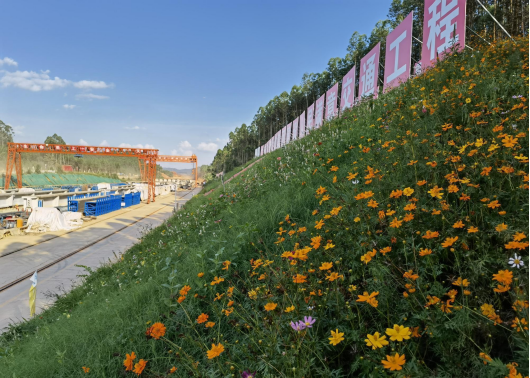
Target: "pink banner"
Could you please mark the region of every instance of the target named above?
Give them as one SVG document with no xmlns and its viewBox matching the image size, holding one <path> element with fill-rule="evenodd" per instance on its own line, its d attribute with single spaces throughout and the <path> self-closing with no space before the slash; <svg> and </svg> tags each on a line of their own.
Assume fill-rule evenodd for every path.
<svg viewBox="0 0 530 378">
<path fill-rule="evenodd" d="M 412 40 L 413 16 L 413 12 L 411 12 L 392 32 L 388 34 L 386 41 L 385 68 L 384 73 L 384 89 L 385 91 L 399 85 L 409 79 L 411 68 Z"/>
<path fill-rule="evenodd" d="M 341 103 L 340 108 L 342 113 L 346 108 L 350 108 L 353 106 L 355 97 L 355 85 L 356 65 L 343 77 L 342 84 L 341 99 Z"/>
<path fill-rule="evenodd" d="M 443 60 L 443 53 L 448 51 L 454 46 L 458 45 L 457 49 L 462 50 L 465 45 L 466 17 L 466 0 L 425 0 L 423 32 L 422 59 L 422 68 L 424 69 L 434 64 L 437 56 Z"/>
<path fill-rule="evenodd" d="M 305 136 L 306 132 L 305 123 L 306 123 L 305 118 L 305 111 L 300 115 L 299 120 L 299 138 L 303 138 Z"/>
<path fill-rule="evenodd" d="M 283 127 L 281 131 L 281 142 L 280 147 L 282 147 L 286 145 L 287 143 L 287 125 Z"/>
<path fill-rule="evenodd" d="M 294 122 L 293 120 L 292 129 L 292 140 L 294 140 L 298 139 L 299 119 L 298 117 Z"/>
<path fill-rule="evenodd" d="M 325 94 L 324 94 L 316 101 L 315 106 L 316 106 L 315 113 L 315 128 L 319 128 L 322 124 L 323 123 L 324 111 Z"/>
<path fill-rule="evenodd" d="M 362 97 L 372 95 L 377 99 L 378 89 L 378 82 L 380 50 L 380 43 L 378 43 L 366 56 L 361 59 L 360 66 L 359 89 L 359 99 L 362 99 Z"/>
<path fill-rule="evenodd" d="M 326 98 L 325 119 L 328 120 L 337 117 L 338 113 L 337 103 L 338 101 L 338 83 L 335 84 L 335 85 L 326 92 Z"/>
<path fill-rule="evenodd" d="M 291 139 L 292 123 L 289 123 L 286 127 L 286 131 L 285 144 L 286 144 L 290 143 Z"/>
<path fill-rule="evenodd" d="M 314 114 L 315 104 L 313 103 L 307 110 L 307 117 L 306 136 L 314 127 Z"/>
</svg>

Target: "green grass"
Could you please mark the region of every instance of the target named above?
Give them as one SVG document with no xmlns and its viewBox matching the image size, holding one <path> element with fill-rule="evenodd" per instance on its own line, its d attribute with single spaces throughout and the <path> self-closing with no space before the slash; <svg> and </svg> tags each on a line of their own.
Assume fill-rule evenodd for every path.
<svg viewBox="0 0 530 378">
<path fill-rule="evenodd" d="M 107 377 L 136 376 L 121 365 L 127 352 L 149 361 L 142 376 L 165 377 L 172 366 L 179 368 L 174 376 L 230 377 L 257 370 L 259 377 L 348 377 L 383 377 L 389 375 L 419 377 L 507 377 L 509 362 L 520 372 L 528 375 L 528 330 L 513 328 L 515 319 L 528 319 L 528 268 L 510 268 L 508 258 L 518 252 L 528 266 L 527 249 L 506 249 L 518 232 L 528 236 L 528 100 L 522 96 L 527 94 L 528 39 L 515 45 L 502 42 L 486 50 L 452 56 L 432 70 L 376 100 L 369 100 L 284 149 L 271 153 L 244 174 L 208 196 L 199 195 L 185 205 L 184 210 L 147 235 L 115 264 L 93 271 L 78 288 L 59 298 L 54 306 L 33 320 L 13 327 L 0 338 L 0 377 L 83 377 L 82 365 L 92 368 L 88 376 Z M 415 329 L 418 336 L 373 350 L 364 340 L 378 331 L 381 335 L 395 324 Z M 514 279 L 506 293 L 495 293 L 498 283 L 491 278 L 501 270 L 511 271 Z M 380 362 L 396 352 L 407 357 L 403 370 L 393 373 Z M 162 340 L 148 339 L 144 332 L 156 321 L 168 327 Z M 289 324 L 310 315 L 316 319 L 313 328 L 296 333 Z M 321 245 L 310 248 L 306 260 L 290 252 L 310 246 L 314 237 L 322 237 Z M 377 293 L 377 307 L 357 301 L 364 292 Z M 496 326 L 481 307 L 491 304 L 501 320 Z M 213 342 L 226 348 L 217 358 L 206 358 Z M 203 312 L 216 324 L 210 329 L 194 320 Z M 335 347 L 328 340 L 336 328 L 345 338 Z M 184 285 L 190 285 L 190 292 L 181 304 L 177 300 Z M 414 194 L 390 197 L 392 192 L 412 187 Z M 428 192 L 437 186 L 445 189 L 439 200 Z M 442 246 L 447 237 L 459 237 L 451 247 Z M 428 230 L 441 233 L 438 238 L 423 239 Z M 295 275 L 307 276 L 307 283 L 293 283 Z M 469 280 L 470 286 L 456 286 L 458 277 Z M 492 361 L 484 365 L 480 352 L 491 356 Z M 278 305 L 272 312 L 263 308 L 268 302 Z M 510 148 L 506 135 L 519 138 Z M 439 303 L 428 305 L 428 297 L 441 299 Z M 362 263 L 370 251 L 375 250 L 370 262 Z M 432 255 L 420 256 L 423 249 L 432 249 Z M 224 282 L 212 284 L 214 277 L 224 277 Z M 332 270 L 318 269 L 332 261 Z M 322 186 L 328 199 L 315 191 Z M 417 210 L 404 210 L 409 204 L 416 204 Z M 405 221 L 406 213 L 414 214 L 414 220 Z M 231 263 L 227 271 L 222 269 L 225 260 Z M 451 194 L 449 185 L 455 185 L 458 191 Z M 321 229 L 314 227 L 319 220 L 325 224 Z M 332 271 L 342 278 L 330 280 Z M 480 174 L 490 166 L 489 176 Z M 465 228 L 453 227 L 461 220 Z M 291 237 L 282 230 L 296 231 Z M 477 234 L 466 231 L 477 226 Z M 373 192 L 364 199 L 359 194 Z"/>
</svg>

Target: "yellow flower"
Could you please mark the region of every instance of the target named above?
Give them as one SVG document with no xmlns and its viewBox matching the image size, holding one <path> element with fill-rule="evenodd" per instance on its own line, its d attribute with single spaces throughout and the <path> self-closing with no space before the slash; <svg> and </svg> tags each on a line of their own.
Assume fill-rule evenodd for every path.
<svg viewBox="0 0 530 378">
<path fill-rule="evenodd" d="M 436 198 L 441 199 L 443 195 L 443 188 L 439 188 L 437 185 L 430 190 L 428 192 L 432 197 Z"/>
<path fill-rule="evenodd" d="M 379 332 L 375 332 L 373 335 L 367 334 L 367 339 L 365 339 L 366 345 L 370 347 L 374 350 L 378 348 L 384 348 L 382 347 L 389 344 L 389 343 L 384 335 L 381 338 Z"/>
<path fill-rule="evenodd" d="M 409 187 L 408 187 L 403 190 L 403 194 L 408 197 L 412 195 L 414 193 L 414 189 L 413 189 Z"/>
<path fill-rule="evenodd" d="M 355 223 L 360 222 L 361 219 L 359 217 L 355 217 L 357 218 L 354 218 L 354 222 L 357 222 Z"/>
<path fill-rule="evenodd" d="M 295 310 L 295 306 L 293 305 L 294 306 L 287 307 L 284 311 L 287 313 L 291 312 Z"/>
<path fill-rule="evenodd" d="M 335 346 L 339 344 L 340 342 L 344 340 L 344 333 L 340 333 L 337 328 L 336 331 L 331 331 L 332 338 L 331 336 L 329 339 L 331 344 Z"/>
<path fill-rule="evenodd" d="M 332 262 L 325 262 L 318 268 L 321 270 L 328 270 L 332 268 L 333 264 Z"/>
<path fill-rule="evenodd" d="M 471 103 L 472 100 L 470 98 L 466 98 L 465 102 L 468 104 Z"/>
<path fill-rule="evenodd" d="M 409 328 L 410 327 L 404 327 L 400 325 L 395 324 L 393 328 L 388 328 L 386 329 L 386 333 L 389 337 L 390 335 L 390 340 L 395 341 L 401 341 L 410 339 L 411 332 Z"/>
<path fill-rule="evenodd" d="M 330 275 L 326 276 L 326 280 L 330 281 L 331 282 L 332 282 L 337 279 L 342 277 L 342 275 L 340 275 L 336 272 L 332 272 Z"/>
<path fill-rule="evenodd" d="M 369 293 L 365 291 L 363 294 L 364 295 L 358 295 L 358 299 L 355 301 L 360 302 L 366 302 L 372 306 L 374 307 L 378 307 L 378 302 L 376 298 L 375 297 L 380 293 L 378 292 L 372 292 L 371 294 L 367 294 Z"/>
</svg>

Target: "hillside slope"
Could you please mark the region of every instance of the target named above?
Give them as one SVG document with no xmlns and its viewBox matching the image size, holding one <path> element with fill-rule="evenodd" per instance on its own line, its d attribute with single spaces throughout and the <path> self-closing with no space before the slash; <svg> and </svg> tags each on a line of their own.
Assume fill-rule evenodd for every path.
<svg viewBox="0 0 530 378">
<path fill-rule="evenodd" d="M 183 211 L 149 234 L 116 264 L 87 275 L 85 283 L 57 301 L 55 306 L 31 321 L 13 328 L 0 338 L 0 377 L 84 377 L 83 367 L 91 369 L 87 376 L 109 377 L 144 376 L 248 377 L 255 371 L 257 377 L 344 377 L 348 376 L 381 377 L 390 375 L 419 377 L 516 377 L 518 373 L 528 374 L 528 98 L 528 38 L 516 43 L 501 42 L 484 50 L 451 56 L 433 69 L 374 101 L 367 101 L 286 148 L 270 154 L 234 180 L 205 197 L 196 196 Z M 523 255 L 524 266 L 511 259 Z"/>
</svg>

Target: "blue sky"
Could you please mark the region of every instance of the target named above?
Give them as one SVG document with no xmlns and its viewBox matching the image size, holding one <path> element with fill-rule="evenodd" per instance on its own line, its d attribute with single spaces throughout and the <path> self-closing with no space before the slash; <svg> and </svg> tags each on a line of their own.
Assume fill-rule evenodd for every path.
<svg viewBox="0 0 530 378">
<path fill-rule="evenodd" d="M 228 133 L 243 123 L 250 124 L 256 111 L 273 97 L 299 83 L 304 72 L 322 72 L 330 58 L 345 55 L 349 39 L 354 31 L 369 34 L 377 20 L 385 19 L 391 0 L 251 1 L 194 1 L 173 0 L 167 1 L 13 1 L 3 3 L 2 34 L 0 38 L 0 119 L 16 128 L 15 142 L 43 142 L 46 136 L 58 133 L 68 144 L 154 146 L 163 154 L 197 154 L 200 164 L 210 164 L 217 150 L 226 143 Z"/>
</svg>

